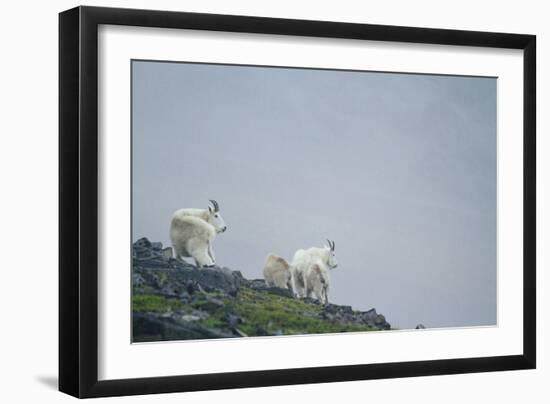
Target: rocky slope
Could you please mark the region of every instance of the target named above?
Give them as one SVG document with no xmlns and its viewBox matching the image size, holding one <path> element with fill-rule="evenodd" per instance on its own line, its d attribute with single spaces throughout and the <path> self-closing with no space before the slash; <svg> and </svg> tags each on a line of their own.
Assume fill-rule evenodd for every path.
<svg viewBox="0 0 550 404">
<path fill-rule="evenodd" d="M 312 299 L 295 299 L 289 290 L 267 287 L 263 280 L 246 280 L 239 271 L 217 267 L 199 269 L 190 264 L 180 262 L 170 257 L 167 250 L 163 250 L 161 243 L 152 243 L 143 237 L 133 244 L 133 292 L 132 301 L 134 342 L 255 336 L 331 333 L 339 332 L 384 330 L 391 329 L 383 315 L 377 313 L 375 309 L 363 312 L 354 310 L 350 307 L 332 304 L 322 305 Z"/>
</svg>

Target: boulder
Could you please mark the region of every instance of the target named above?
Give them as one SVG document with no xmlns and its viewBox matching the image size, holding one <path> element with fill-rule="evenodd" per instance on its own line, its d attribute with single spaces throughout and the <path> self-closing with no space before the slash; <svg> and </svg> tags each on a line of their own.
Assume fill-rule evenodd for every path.
<svg viewBox="0 0 550 404">
<path fill-rule="evenodd" d="M 274 287 L 267 286 L 263 279 L 259 279 L 247 280 L 244 278 L 242 278 L 242 285 L 255 290 L 263 291 L 285 297 L 293 298 L 293 294 L 291 290 L 282 288 Z"/>
<path fill-rule="evenodd" d="M 144 280 L 148 284 L 160 290 L 162 294 L 177 296 L 184 290 L 191 295 L 199 287 L 206 292 L 219 291 L 229 294 L 236 294 L 244 280 L 240 271 L 233 271 L 224 267 L 198 268 L 188 263 L 176 260 L 166 256 L 162 249 L 162 243 L 151 243 L 145 237 L 134 243 L 133 250 L 134 261 L 133 266 L 134 279 L 138 281 Z"/>
<path fill-rule="evenodd" d="M 134 312 L 132 324 L 133 332 L 133 342 L 165 341 L 174 340 L 200 339 L 223 338 L 231 338 L 235 335 L 221 330 L 207 328 L 202 326 L 195 321 L 187 321 L 183 319 L 178 320 L 171 316 L 163 316 L 151 313 L 138 313 Z"/>
</svg>

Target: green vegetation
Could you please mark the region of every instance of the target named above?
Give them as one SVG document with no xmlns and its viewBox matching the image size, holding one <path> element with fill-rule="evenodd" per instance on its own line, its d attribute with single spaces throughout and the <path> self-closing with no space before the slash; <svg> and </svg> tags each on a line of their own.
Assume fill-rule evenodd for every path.
<svg viewBox="0 0 550 404">
<path fill-rule="evenodd" d="M 186 340 L 264 336 L 295 335 L 373 331 L 390 329 L 390 324 L 374 308 L 367 311 L 354 310 L 350 305 L 329 304 L 323 305 L 313 299 L 298 299 L 288 290 L 268 286 L 263 279 L 246 279 L 240 272 L 225 268 L 199 268 L 184 262 L 179 262 L 167 257 L 160 243 L 152 243 L 144 237 L 133 244 L 132 299 L 132 336 L 134 342 L 153 341 Z"/>
<path fill-rule="evenodd" d="M 157 274 L 157 281 L 159 286 L 162 287 L 163 287 L 168 279 L 168 277 L 167 273 L 163 271 L 159 271 Z"/>
<path fill-rule="evenodd" d="M 342 324 L 320 318 L 322 306 L 309 304 L 297 299 L 292 299 L 262 291 L 257 291 L 249 289 L 242 289 L 233 305 L 233 311 L 245 321 L 239 328 L 249 336 L 266 333 L 270 335 L 279 333 L 283 335 L 326 333 L 356 331 L 370 331 L 374 329 L 366 325 Z"/>
<path fill-rule="evenodd" d="M 306 303 L 300 300 L 282 296 L 264 291 L 242 288 L 236 297 L 232 297 L 216 292 L 212 293 L 200 292 L 193 295 L 193 299 L 187 304 L 177 299 L 151 294 L 137 294 L 133 296 L 133 312 L 147 312 L 160 314 L 173 312 L 188 313 L 198 310 L 208 313 L 208 317 L 196 322 L 207 329 L 229 329 L 228 316 L 237 316 L 241 321 L 236 327 L 248 336 L 269 335 L 285 335 L 330 333 L 360 331 L 373 331 L 372 327 L 365 325 L 340 323 L 322 318 L 323 306 Z"/>
<path fill-rule="evenodd" d="M 132 310 L 136 312 L 145 312 L 162 313 L 174 311 L 183 309 L 184 305 L 180 301 L 176 299 L 170 299 L 159 295 L 145 294 L 135 294 L 132 299 Z"/>
</svg>

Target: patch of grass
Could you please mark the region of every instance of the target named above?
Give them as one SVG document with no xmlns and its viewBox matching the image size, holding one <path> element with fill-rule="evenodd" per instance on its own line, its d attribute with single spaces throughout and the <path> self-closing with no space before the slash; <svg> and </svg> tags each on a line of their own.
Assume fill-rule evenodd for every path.
<svg viewBox="0 0 550 404">
<path fill-rule="evenodd" d="M 159 286 L 162 288 L 168 279 L 168 276 L 166 272 L 162 271 L 157 273 L 157 281 Z"/>
<path fill-rule="evenodd" d="M 158 289 L 150 286 L 148 285 L 143 285 L 139 286 L 135 286 L 133 287 L 133 291 L 134 295 L 152 295 L 158 293 Z"/>
<path fill-rule="evenodd" d="M 248 289 L 242 289 L 237 298 L 232 304 L 232 311 L 244 319 L 244 323 L 239 327 L 242 331 L 251 336 L 260 334 L 264 332 L 270 334 L 280 332 L 284 335 L 327 333 L 358 331 L 370 331 L 374 329 L 366 325 L 348 324 L 341 324 L 327 320 L 320 319 L 319 315 L 322 310 L 321 306 L 307 304 L 300 300 L 283 297 L 265 292 Z"/>
<path fill-rule="evenodd" d="M 219 313 L 213 313 L 215 314 L 211 314 L 208 318 L 199 321 L 199 324 L 207 328 L 213 329 L 218 328 L 223 328 L 226 324 L 224 319 L 223 318 L 223 314 Z"/>
<path fill-rule="evenodd" d="M 192 301 L 186 304 L 175 298 L 168 298 L 161 295 L 137 293 L 133 297 L 133 311 L 140 312 L 166 313 L 175 311 L 183 313 L 190 313 L 194 310 L 202 310 L 209 314 L 208 318 L 198 321 L 198 324 L 210 329 L 228 329 L 228 324 L 226 318 L 226 314 L 233 314 L 238 316 L 244 321 L 237 327 L 243 332 L 250 336 L 283 334 L 281 335 L 313 334 L 366 331 L 374 330 L 371 326 L 348 323 L 344 324 L 319 318 L 323 308 L 319 305 L 308 304 L 300 300 L 286 297 L 264 291 L 242 288 L 236 297 L 232 297 L 219 293 L 197 293 Z"/>
<path fill-rule="evenodd" d="M 180 310 L 184 308 L 183 303 L 176 299 L 167 298 L 162 296 L 150 294 L 137 294 L 132 297 L 132 310 L 136 312 L 148 312 L 163 313 L 167 312 Z"/>
</svg>

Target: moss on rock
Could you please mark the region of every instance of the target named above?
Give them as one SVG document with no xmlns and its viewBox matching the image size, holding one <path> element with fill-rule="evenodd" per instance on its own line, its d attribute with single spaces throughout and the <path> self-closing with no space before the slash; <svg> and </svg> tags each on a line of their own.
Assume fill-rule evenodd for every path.
<svg viewBox="0 0 550 404">
<path fill-rule="evenodd" d="M 169 312 L 183 309 L 185 305 L 178 300 L 177 299 L 169 298 L 160 295 L 146 294 L 137 294 L 132 297 L 132 310 L 135 312 L 141 312 L 145 313 L 149 312 L 154 313 L 158 313 Z"/>
</svg>

